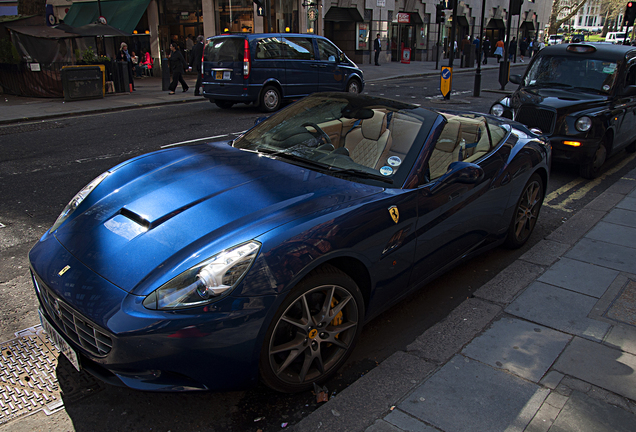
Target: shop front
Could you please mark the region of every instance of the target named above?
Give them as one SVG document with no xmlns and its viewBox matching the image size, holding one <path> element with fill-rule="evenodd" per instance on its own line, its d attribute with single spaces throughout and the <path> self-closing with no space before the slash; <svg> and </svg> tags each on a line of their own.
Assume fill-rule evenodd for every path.
<svg viewBox="0 0 636 432">
<path fill-rule="evenodd" d="M 391 24 L 389 34 L 390 42 L 391 60 L 397 62 L 402 62 L 407 63 L 413 60 L 422 60 L 425 56 L 428 45 L 428 23 L 425 25 L 418 12 L 398 12 Z"/>
</svg>

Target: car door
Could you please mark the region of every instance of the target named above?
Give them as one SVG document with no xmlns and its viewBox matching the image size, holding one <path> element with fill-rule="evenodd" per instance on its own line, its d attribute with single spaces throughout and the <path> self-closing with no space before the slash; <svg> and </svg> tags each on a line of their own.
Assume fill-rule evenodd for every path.
<svg viewBox="0 0 636 432">
<path fill-rule="evenodd" d="M 501 181 L 501 174 L 511 147 L 500 142 L 509 133 L 500 126 L 490 127 L 494 132 L 488 150 L 470 157 L 461 156 L 462 146 L 471 145 L 461 138 L 456 139 L 460 149 L 453 148 L 451 154 L 455 154 L 449 162 L 454 163 L 447 172 L 437 169 L 437 175 L 434 167 L 436 155 L 434 149 L 427 159 L 428 169 L 432 176 L 437 176 L 419 187 L 416 253 L 411 282 L 413 285 L 442 271 L 458 259 L 492 240 L 497 233 L 508 226 L 509 221 L 504 221 L 503 217 L 510 194 L 509 188 L 505 187 L 506 181 Z M 458 168 L 467 174 L 479 170 L 484 175 L 476 181 L 466 182 L 460 179 Z"/>
<path fill-rule="evenodd" d="M 618 94 L 614 107 L 619 111 L 619 123 L 615 141 L 615 150 L 621 148 L 634 142 L 636 135 L 636 96 L 625 96 Z M 628 62 L 621 89 L 618 90 L 622 93 L 627 86 L 632 86 L 636 85 L 636 57 L 632 57 Z"/>
<path fill-rule="evenodd" d="M 345 87 L 344 77 L 345 78 L 344 72 L 339 65 L 340 50 L 329 41 L 324 39 L 316 38 L 319 63 L 319 80 L 318 85 L 319 91 L 343 91 Z"/>
<path fill-rule="evenodd" d="M 283 85 L 283 90 L 286 97 L 294 97 L 307 95 L 318 90 L 318 63 L 315 58 L 315 48 L 311 37 L 297 37 L 292 36 L 282 38 L 285 49 L 285 79 Z"/>
</svg>

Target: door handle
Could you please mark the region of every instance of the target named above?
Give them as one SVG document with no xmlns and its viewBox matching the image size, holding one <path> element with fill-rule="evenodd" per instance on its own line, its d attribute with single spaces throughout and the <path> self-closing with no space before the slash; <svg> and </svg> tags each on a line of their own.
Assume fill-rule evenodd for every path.
<svg viewBox="0 0 636 432">
<path fill-rule="evenodd" d="M 317 68 L 319 66 L 315 64 L 311 64 L 310 67 L 315 68 Z"/>
</svg>

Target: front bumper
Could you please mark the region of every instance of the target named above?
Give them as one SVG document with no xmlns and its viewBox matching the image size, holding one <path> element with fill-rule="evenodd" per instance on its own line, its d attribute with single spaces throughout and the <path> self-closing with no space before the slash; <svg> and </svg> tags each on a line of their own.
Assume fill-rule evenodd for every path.
<svg viewBox="0 0 636 432">
<path fill-rule="evenodd" d="M 581 164 L 592 160 L 600 142 L 598 139 L 582 139 L 564 136 L 553 136 L 549 138 L 552 148 L 552 156 L 554 161 L 570 163 Z M 565 145 L 563 141 L 576 141 L 582 144 L 578 147 L 574 147 L 569 145 Z"/>
<path fill-rule="evenodd" d="M 43 315 L 78 353 L 82 367 L 105 382 L 141 390 L 162 391 L 208 390 L 223 391 L 250 387 L 258 381 L 258 360 L 265 318 L 278 296 L 247 298 L 228 297 L 201 308 L 167 312 L 146 310 L 142 304 L 144 297 L 129 294 L 94 273 L 69 254 L 52 235 L 46 235 L 29 253 L 34 283 Z M 77 337 L 67 327 L 73 321 L 77 332 L 94 333 L 96 339 L 109 339 L 108 343 L 96 349 L 88 342 Z M 67 266 L 68 270 L 60 276 L 60 270 Z"/>
</svg>

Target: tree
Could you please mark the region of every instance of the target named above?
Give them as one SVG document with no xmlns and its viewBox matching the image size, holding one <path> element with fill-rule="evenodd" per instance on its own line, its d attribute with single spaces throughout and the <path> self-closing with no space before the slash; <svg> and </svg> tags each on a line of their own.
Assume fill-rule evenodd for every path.
<svg viewBox="0 0 636 432">
<path fill-rule="evenodd" d="M 549 27 L 548 34 L 556 34 L 563 23 L 568 22 L 585 4 L 588 0 L 554 0 L 549 20 Z M 563 14 L 566 14 L 561 18 L 558 16 Z"/>
</svg>

